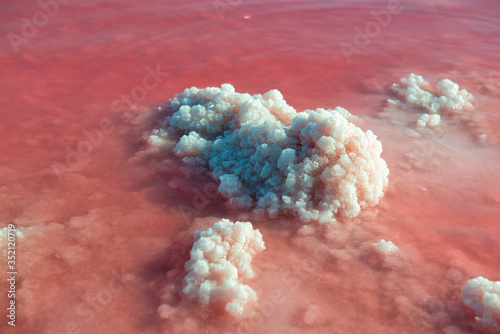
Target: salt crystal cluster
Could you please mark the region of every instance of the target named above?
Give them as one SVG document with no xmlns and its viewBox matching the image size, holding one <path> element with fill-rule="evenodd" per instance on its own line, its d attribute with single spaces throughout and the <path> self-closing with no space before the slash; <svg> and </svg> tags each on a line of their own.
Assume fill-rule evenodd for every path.
<svg viewBox="0 0 500 334">
<path fill-rule="evenodd" d="M 398 248 L 392 241 L 385 241 L 383 238 L 379 243 L 373 244 L 375 247 L 385 253 L 391 253 L 399 249 Z"/>
<path fill-rule="evenodd" d="M 252 224 L 248 222 L 239 222 L 233 223 L 227 219 L 223 219 L 206 230 L 199 230 L 194 233 L 195 241 L 192 248 L 190 260 L 185 264 L 185 268 L 188 273 L 184 280 L 185 285 L 183 292 L 192 298 L 198 299 L 201 304 L 205 306 L 217 301 L 224 301 L 225 305 L 225 310 L 234 317 L 243 317 L 246 303 L 258 300 L 254 289 L 243 283 L 255 276 L 251 266 L 252 257 L 266 249 L 260 232 L 253 229 Z"/>
<path fill-rule="evenodd" d="M 363 131 L 353 123 L 356 118 L 343 108 L 338 107 L 334 110 L 317 109 L 298 112 L 287 104 L 279 90 L 272 90 L 262 95 L 237 94 L 231 84 L 225 84 L 218 88 L 199 89 L 194 87 L 176 95 L 170 104 L 174 112 L 169 120 L 168 137 L 178 140 L 173 152 L 186 162 L 205 167 L 219 184 L 219 191 L 228 201 L 228 205 L 271 215 L 292 213 L 297 215 L 304 221 L 332 222 L 337 216 L 356 217 L 362 209 L 376 205 L 387 187 L 389 171 L 385 162 L 381 157 L 382 146 L 372 131 Z M 162 131 L 155 131 L 155 136 L 161 135 Z"/>
<path fill-rule="evenodd" d="M 422 128 L 427 127 L 432 128 L 438 126 L 441 120 L 441 115 L 451 115 L 472 109 L 473 107 L 472 103 L 473 95 L 464 89 L 460 90 L 459 85 L 448 79 L 441 80 L 434 88 L 422 76 L 411 73 L 408 78 L 403 78 L 400 80 L 401 84 L 393 84 L 393 89 L 403 97 L 408 105 L 419 107 L 426 111 L 420 117 L 417 122 L 417 127 Z"/>
<path fill-rule="evenodd" d="M 460 297 L 465 305 L 472 309 L 476 315 L 475 320 L 482 328 L 493 333 L 500 333 L 500 281 L 494 282 L 480 276 L 474 279 L 469 280 L 467 284 L 463 288 Z"/>
</svg>

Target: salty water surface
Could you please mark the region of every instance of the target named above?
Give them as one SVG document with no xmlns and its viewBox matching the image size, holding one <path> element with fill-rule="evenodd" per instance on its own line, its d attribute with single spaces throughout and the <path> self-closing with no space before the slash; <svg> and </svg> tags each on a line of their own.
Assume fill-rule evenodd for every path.
<svg viewBox="0 0 500 334">
<path fill-rule="evenodd" d="M 7 1 L 0 6 L 2 89 L 0 96 L 0 227 L 16 226 L 15 298 L 8 297 L 7 228 L 2 231 L 0 302 L 4 313 L 0 328 L 1 333 L 427 333 L 495 333 L 495 329 L 478 326 L 474 313 L 459 297 L 468 281 L 479 276 L 500 282 L 500 154 L 499 148 L 500 8 L 494 1 L 199 1 L 130 1 L 122 2 L 105 1 L 61 2 Z M 229 82 L 239 93 L 262 94 L 277 88 L 288 104 L 297 110 L 343 107 L 359 118 L 356 123 L 363 131 L 372 130 L 384 148 L 381 154 L 389 169 L 388 185 L 378 205 L 367 207 L 359 215 L 308 229 L 296 214 L 265 216 L 227 207 L 216 180 L 204 171 L 188 166 L 170 151 L 150 148 L 148 138 L 172 113 L 167 102 L 188 87 L 218 87 Z M 266 249 L 252 258 L 255 277 L 248 281 L 259 300 L 244 318 L 233 317 L 220 307 L 206 307 L 182 294 L 185 261 L 189 261 L 195 230 L 206 230 L 222 219 L 249 221 L 261 233 Z M 444 115 L 437 129 L 415 127 L 422 110 L 407 106 L 391 85 L 412 74 L 420 74 L 434 86 L 446 77 L 473 95 L 473 111 L 459 119 Z M 10 301 L 16 300 L 15 327 L 7 323 Z M 387 99 L 402 101 L 400 105 L 388 104 Z"/>
</svg>

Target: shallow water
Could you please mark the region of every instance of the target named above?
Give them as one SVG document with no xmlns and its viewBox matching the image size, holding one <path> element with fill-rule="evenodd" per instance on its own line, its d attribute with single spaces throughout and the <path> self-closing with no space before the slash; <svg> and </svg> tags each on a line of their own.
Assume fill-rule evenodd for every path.
<svg viewBox="0 0 500 334">
<path fill-rule="evenodd" d="M 44 25 L 37 2 L 13 1 L 2 5 L 0 30 L 5 37 L 11 32 L 24 39 L 17 44 L 3 37 L 0 58 L 3 92 L 0 96 L 0 152 L 0 226 L 12 223 L 25 234 L 16 242 L 16 327 L 9 326 L 5 317 L 0 324 L 3 333 L 476 333 L 473 314 L 462 305 L 458 294 L 467 281 L 480 275 L 494 281 L 500 281 L 500 207 L 499 100 L 500 8 L 494 1 L 402 1 L 364 44 L 355 31 L 376 26 L 372 11 L 388 10 L 389 1 L 228 1 L 142 2 L 134 0 L 126 3 L 89 1 L 61 3 Z M 226 210 L 222 199 L 213 190 L 214 184 L 205 176 L 187 171 L 181 162 L 161 153 L 153 158 L 136 154 L 144 149 L 146 133 L 155 127 L 148 112 L 188 87 L 219 86 L 227 82 L 233 84 L 238 92 L 262 93 L 279 88 L 288 103 L 299 110 L 341 106 L 364 119 L 360 127 L 372 130 L 383 144 L 383 156 L 390 170 L 388 191 L 378 206 L 353 219 L 306 237 L 296 232 L 301 222 L 289 219 L 266 219 Z M 172 320 L 161 319 L 156 311 L 170 279 L 166 274 L 186 262 L 194 230 L 207 228 L 221 218 L 249 220 L 262 232 L 267 249 L 253 263 L 257 276 L 252 286 L 261 299 L 253 318 L 236 322 L 218 310 L 202 310 L 198 305 L 178 303 L 179 316 Z M 487 143 L 479 146 L 470 127 L 450 122 L 439 131 L 414 134 L 410 116 L 387 111 L 388 86 L 414 71 L 435 83 L 447 77 L 474 94 L 478 121 L 472 126 L 489 135 Z M 397 255 L 382 256 L 370 246 L 381 239 L 390 240 L 399 247 Z M 0 299 L 3 310 L 8 304 L 6 280 L 0 282 Z M 35 16 L 40 28 L 23 35 L 22 27 Z M 350 56 L 342 52 L 341 45 L 357 48 Z M 6 256 L 0 266 L 3 278 L 8 270 Z"/>
</svg>

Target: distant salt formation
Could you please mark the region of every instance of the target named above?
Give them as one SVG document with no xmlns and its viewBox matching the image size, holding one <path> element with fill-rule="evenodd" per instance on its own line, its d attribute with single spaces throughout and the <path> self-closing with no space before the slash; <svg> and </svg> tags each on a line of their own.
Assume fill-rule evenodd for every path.
<svg viewBox="0 0 500 334">
<path fill-rule="evenodd" d="M 441 115 L 447 115 L 451 116 L 474 109 L 471 101 L 475 97 L 464 89 L 460 90 L 459 85 L 448 79 L 444 79 L 437 83 L 436 87 L 432 87 L 422 76 L 411 73 L 408 78 L 401 78 L 400 84 L 394 83 L 392 87 L 405 101 L 408 105 L 422 108 L 426 112 L 421 115 L 416 124 L 417 128 L 433 128 L 438 126 L 441 121 Z M 397 101 L 389 100 L 389 104 Z"/>
<path fill-rule="evenodd" d="M 334 221 L 338 217 L 356 217 L 362 209 L 378 204 L 388 184 L 388 168 L 381 156 L 382 146 L 371 130 L 364 132 L 353 123 L 356 119 L 345 109 L 338 107 L 334 110 L 317 109 L 298 112 L 287 104 L 279 90 L 272 90 L 262 95 L 237 94 L 231 84 L 225 84 L 218 88 L 199 89 L 194 86 L 177 95 L 170 103 L 174 112 L 169 121 L 170 126 L 154 131 L 148 142 L 164 143 L 167 136 L 177 141 L 174 152 L 186 162 L 206 168 L 219 184 L 219 191 L 228 201 L 229 206 L 271 215 L 295 213 L 304 221 L 318 221 L 322 223 Z"/>
<path fill-rule="evenodd" d="M 376 246 L 375 247 L 385 253 L 391 253 L 399 249 L 398 248 L 392 241 L 387 241 L 383 239 L 378 243 L 372 245 Z"/>
<path fill-rule="evenodd" d="M 460 297 L 465 305 L 472 309 L 476 315 L 475 319 L 477 324 L 484 330 L 494 333 L 500 333 L 500 281 L 493 282 L 481 276 L 474 279 L 469 280 L 467 284 L 463 287 Z"/>
<path fill-rule="evenodd" d="M 205 306 L 218 301 L 226 302 L 225 309 L 233 317 L 244 317 L 245 304 L 258 300 L 257 295 L 251 287 L 244 283 L 255 276 L 251 264 L 252 258 L 266 248 L 261 234 L 258 230 L 254 230 L 252 224 L 248 222 L 239 222 L 233 223 L 227 219 L 223 219 L 206 230 L 201 230 L 194 233 L 195 241 L 192 248 L 190 260 L 186 263 L 185 268 L 188 273 L 184 280 L 185 285 L 183 293 L 194 299 L 198 299 L 201 304 Z"/>
</svg>

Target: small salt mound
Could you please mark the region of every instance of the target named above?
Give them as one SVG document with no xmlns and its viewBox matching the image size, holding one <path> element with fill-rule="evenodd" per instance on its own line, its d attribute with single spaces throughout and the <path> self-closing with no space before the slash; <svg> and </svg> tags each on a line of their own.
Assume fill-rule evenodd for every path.
<svg viewBox="0 0 500 334">
<path fill-rule="evenodd" d="M 373 244 L 374 246 L 385 253 L 390 253 L 396 251 L 398 248 L 394 243 L 390 241 L 385 241 L 383 238 L 379 243 Z"/>
<path fill-rule="evenodd" d="M 448 79 L 441 80 L 434 88 L 422 76 L 411 73 L 408 78 L 403 78 L 400 80 L 401 84 L 393 84 L 393 89 L 402 97 L 408 105 L 422 108 L 427 112 L 422 114 L 417 122 L 417 127 L 421 128 L 428 127 L 432 128 L 438 126 L 441 121 L 440 114 L 453 116 L 462 112 L 473 109 L 472 100 L 475 97 L 464 89 L 460 90 L 457 84 Z"/>
<path fill-rule="evenodd" d="M 497 334 L 500 330 L 500 281 L 493 282 L 481 276 L 474 279 L 469 280 L 467 284 L 463 287 L 460 297 L 465 305 L 472 309 L 476 313 L 475 321 L 484 329 Z"/>
<path fill-rule="evenodd" d="M 237 94 L 232 85 L 225 84 L 218 88 L 199 89 L 194 87 L 176 95 L 170 104 L 174 112 L 170 120 L 169 137 L 178 141 L 173 151 L 186 162 L 204 167 L 211 172 L 213 178 L 220 183 L 219 192 L 228 199 L 228 205 L 240 209 L 249 209 L 270 215 L 295 213 L 304 221 L 332 222 L 337 216 L 356 217 L 362 209 L 376 205 L 387 187 L 389 171 L 385 162 L 381 157 L 382 145 L 370 130 L 364 132 L 352 122 L 356 119 L 345 109 L 338 107 L 334 110 L 317 109 L 298 113 L 287 104 L 279 90 L 272 90 L 262 95 Z"/>
<path fill-rule="evenodd" d="M 436 127 L 440 124 L 441 120 L 440 115 L 436 114 L 432 114 L 430 115 L 426 113 L 421 115 L 417 122 L 417 126 L 418 128 L 422 128 L 427 127 L 432 128 Z"/>
<path fill-rule="evenodd" d="M 252 258 L 258 253 L 262 252 L 265 248 L 261 233 L 253 228 L 250 222 L 239 222 L 233 223 L 227 219 L 223 219 L 209 229 L 194 232 L 195 241 L 192 248 L 190 260 L 185 264 L 185 268 L 188 273 L 184 280 L 185 285 L 183 292 L 191 298 L 198 299 L 201 304 L 205 306 L 217 301 L 222 301 L 226 303 L 225 310 L 234 317 L 243 317 L 246 303 L 258 300 L 255 291 L 243 282 L 255 276 L 251 266 Z"/>
</svg>

